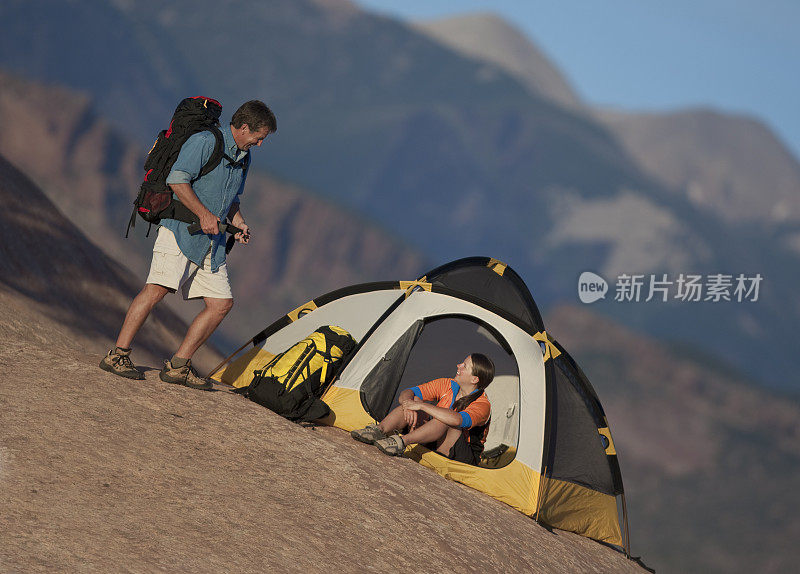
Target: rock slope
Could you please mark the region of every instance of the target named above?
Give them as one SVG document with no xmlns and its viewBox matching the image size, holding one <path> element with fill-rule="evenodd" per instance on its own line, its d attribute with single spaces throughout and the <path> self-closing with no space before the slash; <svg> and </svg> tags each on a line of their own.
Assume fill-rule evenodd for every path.
<svg viewBox="0 0 800 574">
<path fill-rule="evenodd" d="M 62 571 L 287 572 L 539 572 L 543 573 L 602 572 L 644 572 L 615 550 L 570 533 L 546 530 L 526 516 L 478 492 L 449 481 L 407 459 L 391 459 L 336 428 L 305 429 L 286 420 L 228 391 L 205 393 L 161 383 L 152 371 L 144 382 L 125 381 L 96 369 L 93 356 L 74 354 L 60 361 L 59 369 L 42 373 L 36 365 L 50 356 L 48 350 L 37 346 L 22 355 L 1 351 L 0 402 L 4 413 L 0 444 L 0 568 L 5 571 L 44 572 Z"/>
</svg>

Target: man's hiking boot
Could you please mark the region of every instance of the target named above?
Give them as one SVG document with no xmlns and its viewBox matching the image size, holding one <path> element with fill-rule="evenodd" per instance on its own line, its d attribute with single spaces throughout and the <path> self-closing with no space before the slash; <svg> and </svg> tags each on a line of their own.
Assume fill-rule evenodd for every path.
<svg viewBox="0 0 800 574">
<path fill-rule="evenodd" d="M 370 424 L 364 428 L 351 431 L 351 437 L 366 444 L 373 444 L 377 441 L 386 438 L 387 435 L 380 429 L 378 425 Z"/>
<path fill-rule="evenodd" d="M 130 358 L 131 350 L 124 350 L 116 348 L 109 350 L 108 354 L 102 359 L 99 365 L 101 369 L 129 379 L 144 380 L 145 376 L 135 366 Z"/>
<path fill-rule="evenodd" d="M 383 453 L 392 456 L 402 456 L 405 450 L 405 443 L 400 435 L 392 435 L 384 439 L 379 440 L 374 443 Z"/>
<path fill-rule="evenodd" d="M 189 361 L 183 367 L 173 368 L 172 364 L 170 360 L 166 360 L 164 367 L 160 372 L 160 379 L 165 382 L 169 383 L 180 384 L 195 389 L 208 391 L 213 389 L 213 384 L 205 378 L 199 377 Z"/>
</svg>

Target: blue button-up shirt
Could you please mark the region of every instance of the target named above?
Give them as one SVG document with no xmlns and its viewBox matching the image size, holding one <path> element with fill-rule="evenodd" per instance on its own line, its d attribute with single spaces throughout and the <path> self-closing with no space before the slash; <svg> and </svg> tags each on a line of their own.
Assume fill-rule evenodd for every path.
<svg viewBox="0 0 800 574">
<path fill-rule="evenodd" d="M 184 144 L 166 180 L 167 184 L 189 183 L 200 201 L 213 214 L 224 220 L 233 203 L 239 203 L 239 197 L 243 192 L 247 171 L 242 167 L 231 167 L 230 163 L 224 158 L 216 168 L 206 175 L 198 179 L 200 171 L 212 154 L 216 143 L 215 135 L 208 130 L 192 135 Z M 163 219 L 161 225 L 172 231 L 183 254 L 191 261 L 200 266 L 210 250 L 211 254 L 211 271 L 215 273 L 225 261 L 225 234 L 207 235 L 199 232 L 191 236 L 188 232 L 188 223 L 170 219 Z M 224 152 L 239 162 L 249 151 L 238 150 L 229 125 L 221 129 L 224 140 Z"/>
</svg>

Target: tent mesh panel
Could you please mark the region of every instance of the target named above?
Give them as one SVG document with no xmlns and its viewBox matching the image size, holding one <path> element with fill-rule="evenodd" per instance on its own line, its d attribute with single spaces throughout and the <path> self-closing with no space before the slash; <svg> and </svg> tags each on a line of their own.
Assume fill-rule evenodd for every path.
<svg viewBox="0 0 800 574">
<path fill-rule="evenodd" d="M 614 480 L 601 436 L 598 432 L 598 422 L 594 415 L 591 400 L 580 384 L 577 374 L 568 362 L 558 357 L 555 361 L 555 411 L 552 430 L 555 436 L 555 445 L 552 466 L 552 478 L 579 484 L 609 495 L 615 495 Z"/>
<path fill-rule="evenodd" d="M 365 379 L 361 387 L 363 401 L 368 413 L 377 420 L 381 420 L 388 414 L 407 363 L 409 355 L 423 327 L 423 320 L 418 320 L 393 344 L 389 351 L 373 368 Z"/>
</svg>

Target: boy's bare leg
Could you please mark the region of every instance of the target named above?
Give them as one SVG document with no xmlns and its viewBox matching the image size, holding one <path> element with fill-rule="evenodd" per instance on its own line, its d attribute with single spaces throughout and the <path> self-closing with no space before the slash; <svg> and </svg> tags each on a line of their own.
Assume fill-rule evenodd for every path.
<svg viewBox="0 0 800 574">
<path fill-rule="evenodd" d="M 422 425 L 401 437 L 406 445 L 413 444 L 422 444 L 434 442 L 438 442 L 445 437 L 449 430 L 457 430 L 436 419 L 431 419 Z"/>
<path fill-rule="evenodd" d="M 404 415 L 404 410 L 402 406 L 398 406 L 391 411 L 378 425 L 382 432 L 387 435 L 393 432 L 401 429 L 406 426 Z"/>
<path fill-rule="evenodd" d="M 451 448 L 453 447 L 458 439 L 462 434 L 462 429 L 458 428 L 449 427 L 442 441 L 438 445 L 436 451 L 445 456 L 449 456 Z"/>
</svg>

